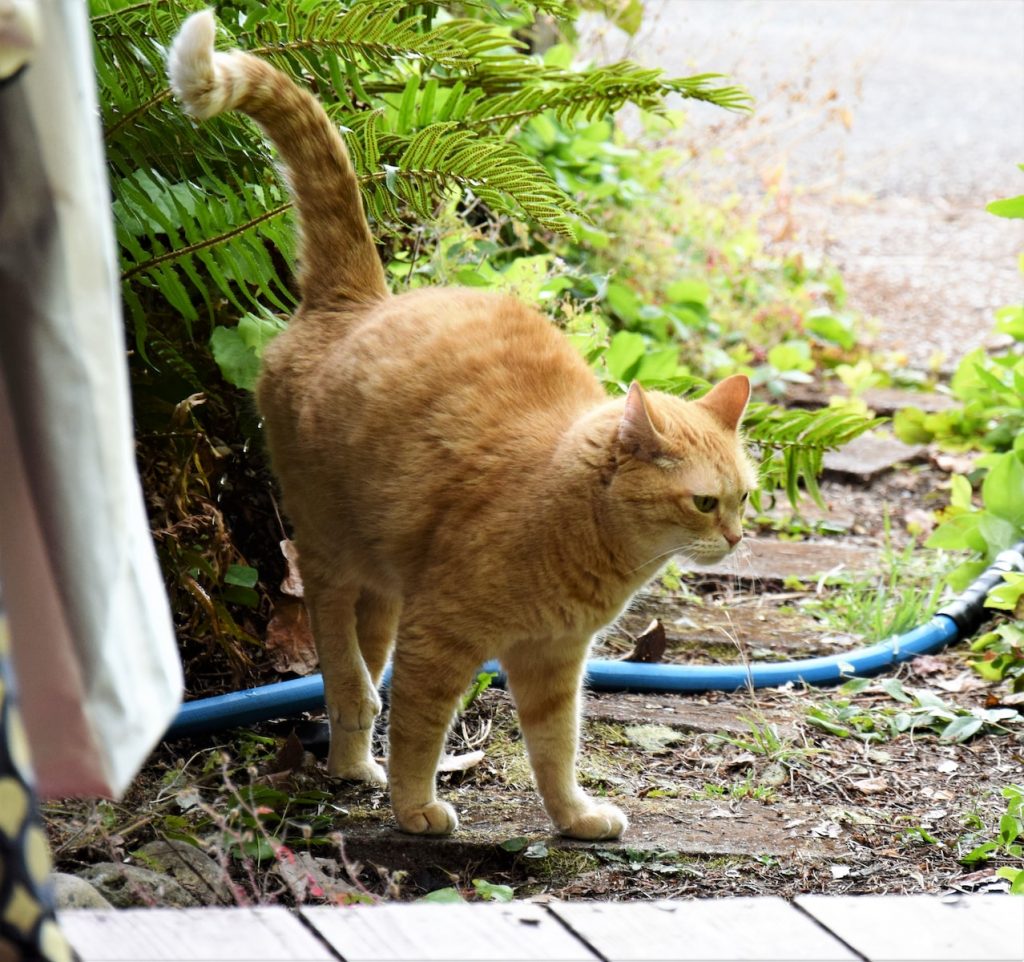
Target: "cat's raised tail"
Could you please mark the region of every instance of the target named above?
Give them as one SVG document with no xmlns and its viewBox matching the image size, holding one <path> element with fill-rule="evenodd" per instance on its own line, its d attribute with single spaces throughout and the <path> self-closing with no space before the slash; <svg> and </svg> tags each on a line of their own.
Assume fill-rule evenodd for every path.
<svg viewBox="0 0 1024 962">
<path fill-rule="evenodd" d="M 281 156 L 297 210 L 299 225 L 299 281 L 305 307 L 315 309 L 343 308 L 346 303 L 374 301 L 389 296 L 384 274 L 366 218 L 355 172 L 340 134 L 316 99 L 270 63 L 242 51 L 218 52 L 214 50 L 216 26 L 212 11 L 205 10 L 188 17 L 169 51 L 167 67 L 172 89 L 187 113 L 203 121 L 230 110 L 241 111 L 256 120 Z"/>
</svg>

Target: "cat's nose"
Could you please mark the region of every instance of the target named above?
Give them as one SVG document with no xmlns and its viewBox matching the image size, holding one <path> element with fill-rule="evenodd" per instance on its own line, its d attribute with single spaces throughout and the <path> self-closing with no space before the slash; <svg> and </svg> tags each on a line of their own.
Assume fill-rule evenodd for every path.
<svg viewBox="0 0 1024 962">
<path fill-rule="evenodd" d="M 737 532 L 723 531 L 723 536 L 732 549 L 739 543 L 742 538 L 742 532 Z"/>
</svg>

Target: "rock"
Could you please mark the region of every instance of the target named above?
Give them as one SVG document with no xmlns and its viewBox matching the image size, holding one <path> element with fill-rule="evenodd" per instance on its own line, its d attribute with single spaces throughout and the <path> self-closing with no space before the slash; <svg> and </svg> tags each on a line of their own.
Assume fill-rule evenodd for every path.
<svg viewBox="0 0 1024 962">
<path fill-rule="evenodd" d="M 121 908 L 141 906 L 150 907 L 196 907 L 201 903 L 173 878 L 140 866 L 118 863 L 107 862 L 92 865 L 80 873 L 80 877 L 95 887 L 114 907 Z"/>
<path fill-rule="evenodd" d="M 921 460 L 926 457 L 927 449 L 923 446 L 907 445 L 897 439 L 890 432 L 880 431 L 859 436 L 838 450 L 826 453 L 823 460 L 825 476 L 839 479 L 866 483 L 881 474 L 894 468 L 899 464 Z"/>
<path fill-rule="evenodd" d="M 670 727 L 680 733 L 716 734 L 721 733 L 750 735 L 749 709 L 709 704 L 689 693 L 685 696 L 662 693 L 606 693 L 584 692 L 584 718 L 633 725 L 653 725 Z M 795 736 L 795 727 L 790 717 L 774 713 L 766 713 L 765 717 L 782 735 Z"/>
<path fill-rule="evenodd" d="M 871 571 L 877 569 L 879 552 L 875 549 L 835 542 L 786 542 L 763 538 L 746 538 L 738 552 L 716 564 L 693 569 L 695 573 L 755 580 L 759 583 L 781 583 L 790 576 L 803 580 L 815 581 L 822 575 L 828 573 Z"/>
<path fill-rule="evenodd" d="M 171 877 L 201 904 L 235 904 L 236 900 L 233 886 L 223 867 L 197 847 L 181 840 L 159 840 L 148 843 L 135 854 L 141 864 L 157 872 Z"/>
<path fill-rule="evenodd" d="M 55 903 L 57 910 L 82 909 L 113 909 L 112 904 L 86 879 L 67 873 L 52 873 L 51 878 Z"/>
<path fill-rule="evenodd" d="M 870 388 L 861 393 L 860 397 L 870 409 L 881 415 L 891 415 L 900 410 L 912 407 L 927 413 L 936 413 L 956 407 L 957 403 L 950 395 L 933 392 L 907 391 L 896 388 Z"/>
</svg>

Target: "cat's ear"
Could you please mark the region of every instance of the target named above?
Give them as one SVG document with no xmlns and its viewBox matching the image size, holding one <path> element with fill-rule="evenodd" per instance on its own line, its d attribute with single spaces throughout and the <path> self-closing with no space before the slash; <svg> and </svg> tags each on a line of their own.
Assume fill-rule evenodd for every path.
<svg viewBox="0 0 1024 962">
<path fill-rule="evenodd" d="M 746 375 L 736 374 L 723 380 L 697 402 L 710 409 L 720 423 L 727 429 L 736 431 L 741 421 L 750 398 L 750 382 Z"/>
<path fill-rule="evenodd" d="M 623 414 L 618 427 L 617 439 L 620 449 L 638 460 L 655 461 L 664 456 L 664 441 L 653 422 L 645 393 L 637 381 L 633 381 L 626 396 Z"/>
</svg>

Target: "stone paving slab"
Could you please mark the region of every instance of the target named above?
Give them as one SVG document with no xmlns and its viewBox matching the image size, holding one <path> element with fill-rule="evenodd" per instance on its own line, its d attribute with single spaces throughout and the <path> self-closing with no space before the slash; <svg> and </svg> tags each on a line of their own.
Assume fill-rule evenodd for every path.
<svg viewBox="0 0 1024 962">
<path fill-rule="evenodd" d="M 931 392 L 908 391 L 897 388 L 879 388 L 866 389 L 860 396 L 870 409 L 880 415 L 889 416 L 900 410 L 916 408 L 926 413 L 936 413 L 956 407 L 959 403 L 947 394 Z"/>
<path fill-rule="evenodd" d="M 620 693 L 609 695 L 590 693 L 584 699 L 583 716 L 591 720 L 636 725 L 651 724 L 667 726 L 680 732 L 710 734 L 722 732 L 730 734 L 749 734 L 750 730 L 745 718 L 753 715 L 755 710 L 700 703 L 690 696 L 685 698 L 655 693 L 640 694 Z M 776 716 L 757 709 L 758 718 L 776 725 L 780 732 L 794 729 L 791 721 L 788 717 Z"/>
<path fill-rule="evenodd" d="M 534 793 L 515 794 L 504 790 L 493 799 L 443 791 L 441 795 L 455 804 L 459 812 L 460 828 L 448 838 L 425 838 L 400 833 L 389 822 L 341 824 L 347 856 L 362 862 L 379 863 L 413 872 L 429 866 L 512 858 L 499 847 L 512 839 L 524 838 L 551 851 L 582 849 L 618 854 L 628 859 L 649 856 L 771 856 L 815 859 L 841 857 L 846 851 L 843 826 L 818 806 L 786 803 L 767 805 L 757 801 L 707 800 L 617 797 L 610 799 L 627 813 L 631 825 L 622 839 L 594 842 L 578 841 L 553 835 L 551 825 Z"/>
<path fill-rule="evenodd" d="M 804 580 L 815 581 L 824 574 L 866 572 L 877 568 L 879 554 L 878 549 L 835 542 L 786 542 L 754 537 L 745 540 L 736 554 L 715 565 L 692 569 L 696 574 L 741 579 L 778 585 L 791 576 Z"/>
<path fill-rule="evenodd" d="M 920 445 L 915 446 L 904 444 L 887 431 L 880 431 L 870 434 L 862 435 L 835 451 L 826 453 L 824 457 L 824 474 L 828 478 L 848 480 L 865 484 L 882 474 L 900 465 L 924 460 L 927 456 L 927 447 Z"/>
<path fill-rule="evenodd" d="M 947 394 L 932 392 L 906 390 L 894 387 L 878 387 L 864 390 L 859 396 L 870 409 L 880 416 L 890 416 L 900 410 L 911 408 L 917 408 L 927 413 L 937 413 L 957 406 L 957 402 Z M 828 406 L 831 397 L 849 397 L 849 392 L 845 385 L 830 382 L 826 387 L 816 384 L 788 384 L 785 399 L 786 404 L 793 407 L 814 408 Z"/>
</svg>

